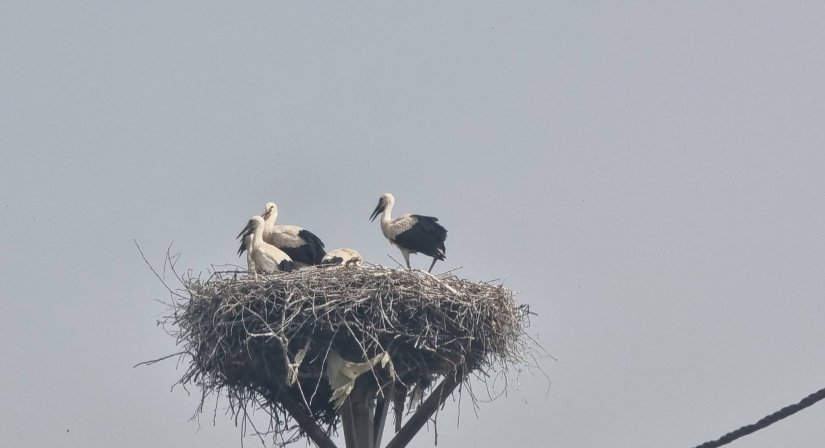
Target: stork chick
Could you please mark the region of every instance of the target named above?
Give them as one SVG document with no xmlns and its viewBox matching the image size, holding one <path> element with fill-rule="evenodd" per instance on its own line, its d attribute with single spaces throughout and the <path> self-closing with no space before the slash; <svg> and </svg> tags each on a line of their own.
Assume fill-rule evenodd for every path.
<svg viewBox="0 0 825 448">
<path fill-rule="evenodd" d="M 370 217 L 370 221 L 374 221 L 377 216 L 382 213 L 380 223 L 383 235 L 394 245 L 400 249 L 407 265 L 408 269 L 412 269 L 409 260 L 409 254 L 414 253 L 420 253 L 430 256 L 433 260 L 428 272 L 432 270 L 437 260 L 444 260 L 446 250 L 444 242 L 447 235 L 447 230 L 437 222 L 439 218 L 412 214 L 405 214 L 393 219 L 391 215 L 395 200 L 391 193 L 385 193 L 380 198 L 378 204 Z"/>
<path fill-rule="evenodd" d="M 268 243 L 263 240 L 263 233 L 265 224 L 264 219 L 259 216 L 253 216 L 248 222 L 247 226 L 239 233 L 238 237 L 244 236 L 244 242 L 247 242 L 248 235 L 251 233 L 252 238 L 247 247 L 249 254 L 248 259 L 255 273 L 268 274 L 272 274 L 279 271 L 290 272 L 294 269 L 294 263 L 288 255 L 275 246 Z"/>
<path fill-rule="evenodd" d="M 320 238 L 310 231 L 297 226 L 289 225 L 275 225 L 278 215 L 278 207 L 274 202 L 268 202 L 261 216 L 265 222 L 263 237 L 264 241 L 277 247 L 286 253 L 299 267 L 319 264 L 325 254 L 324 245 Z M 241 244 L 238 251 L 239 255 L 248 248 L 244 239 Z"/>
<path fill-rule="evenodd" d="M 359 265 L 363 264 L 363 258 L 359 252 L 349 248 L 342 248 L 338 249 L 335 249 L 327 253 L 323 258 L 320 264 L 323 265 L 343 265 L 348 266 L 352 264 Z"/>
</svg>

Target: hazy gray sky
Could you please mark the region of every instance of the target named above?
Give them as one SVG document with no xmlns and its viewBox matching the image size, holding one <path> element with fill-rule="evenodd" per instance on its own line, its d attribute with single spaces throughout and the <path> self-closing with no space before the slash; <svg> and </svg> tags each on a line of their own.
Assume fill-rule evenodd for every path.
<svg viewBox="0 0 825 448">
<path fill-rule="evenodd" d="M 713 1 L 677 2 L 276 2 L 60 2 L 0 1 L 0 283 L 0 447 L 240 447 L 240 432 L 222 412 L 202 416 L 200 426 L 187 420 L 198 404 L 198 391 L 168 390 L 183 371 L 172 362 L 133 370 L 134 363 L 175 352 L 174 340 L 154 325 L 167 295 L 143 263 L 131 239 L 137 239 L 153 263 L 160 264 L 168 244 L 182 254 L 178 266 L 204 272 L 213 264 L 237 262 L 235 234 L 269 199 L 280 203 L 280 222 L 305 226 L 323 238 L 329 248 L 355 246 L 372 262 L 388 264 L 398 255 L 368 218 L 381 192 L 394 192 L 397 211 L 436 215 L 449 230 L 446 262 L 436 266 L 475 280 L 500 279 L 537 313 L 530 331 L 557 360 L 540 361 L 549 378 L 522 375 L 514 391 L 477 411 L 451 402 L 439 418 L 439 447 L 690 447 L 753 421 L 825 385 L 825 6 L 822 2 Z M 738 448 L 825 445 L 825 403 L 735 443 Z M 412 446 L 433 446 L 433 428 Z"/>
</svg>

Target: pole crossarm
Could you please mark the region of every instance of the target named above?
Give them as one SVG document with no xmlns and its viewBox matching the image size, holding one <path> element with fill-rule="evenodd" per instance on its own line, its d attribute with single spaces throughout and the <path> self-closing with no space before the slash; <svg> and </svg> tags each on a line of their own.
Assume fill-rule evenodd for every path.
<svg viewBox="0 0 825 448">
<path fill-rule="evenodd" d="M 287 386 L 279 381 L 275 381 L 279 391 L 279 400 L 311 440 L 320 448 L 337 448 L 333 441 L 329 437 L 323 429 L 319 426 L 315 420 L 294 398 L 289 392 Z"/>
<path fill-rule="evenodd" d="M 452 393 L 461 383 L 465 377 L 464 372 L 456 372 L 453 374 L 448 374 L 430 395 L 390 441 L 384 448 L 404 448 Z"/>
</svg>

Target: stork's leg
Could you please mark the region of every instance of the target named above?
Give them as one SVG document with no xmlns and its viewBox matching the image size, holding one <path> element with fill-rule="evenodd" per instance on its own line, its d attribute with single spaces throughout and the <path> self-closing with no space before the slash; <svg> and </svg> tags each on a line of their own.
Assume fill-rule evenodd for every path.
<svg viewBox="0 0 825 448">
<path fill-rule="evenodd" d="M 437 260 L 437 258 L 433 257 L 433 260 L 430 267 L 428 271 L 428 273 L 430 273 L 434 266 Z"/>
</svg>

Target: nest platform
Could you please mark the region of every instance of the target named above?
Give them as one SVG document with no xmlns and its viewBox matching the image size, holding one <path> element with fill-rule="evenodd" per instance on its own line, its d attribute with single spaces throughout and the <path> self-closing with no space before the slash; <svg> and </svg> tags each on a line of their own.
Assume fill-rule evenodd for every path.
<svg viewBox="0 0 825 448">
<path fill-rule="evenodd" d="M 248 407 L 263 409 L 270 415 L 269 432 L 280 434 L 279 445 L 308 436 L 316 445 L 330 447 L 328 435 L 335 433 L 343 417 L 348 446 L 378 446 L 389 404 L 394 404 L 396 431 L 401 431 L 402 415 L 434 402 L 436 408 L 471 375 L 482 376 L 525 362 L 529 308 L 516 302 L 514 292 L 497 284 L 464 280 L 450 273 L 434 276 L 425 272 L 368 265 L 312 268 L 266 276 L 234 272 L 215 273 L 206 279 L 184 277 L 181 293 L 173 295 L 172 311 L 163 323 L 177 338 L 182 354 L 191 359 L 180 383 L 200 387 L 204 399 L 214 394 L 227 396 L 233 415 L 246 418 Z M 346 428 L 348 417 L 358 414 L 358 395 L 372 421 L 367 438 L 379 438 L 368 444 L 354 442 L 360 429 Z"/>
</svg>

